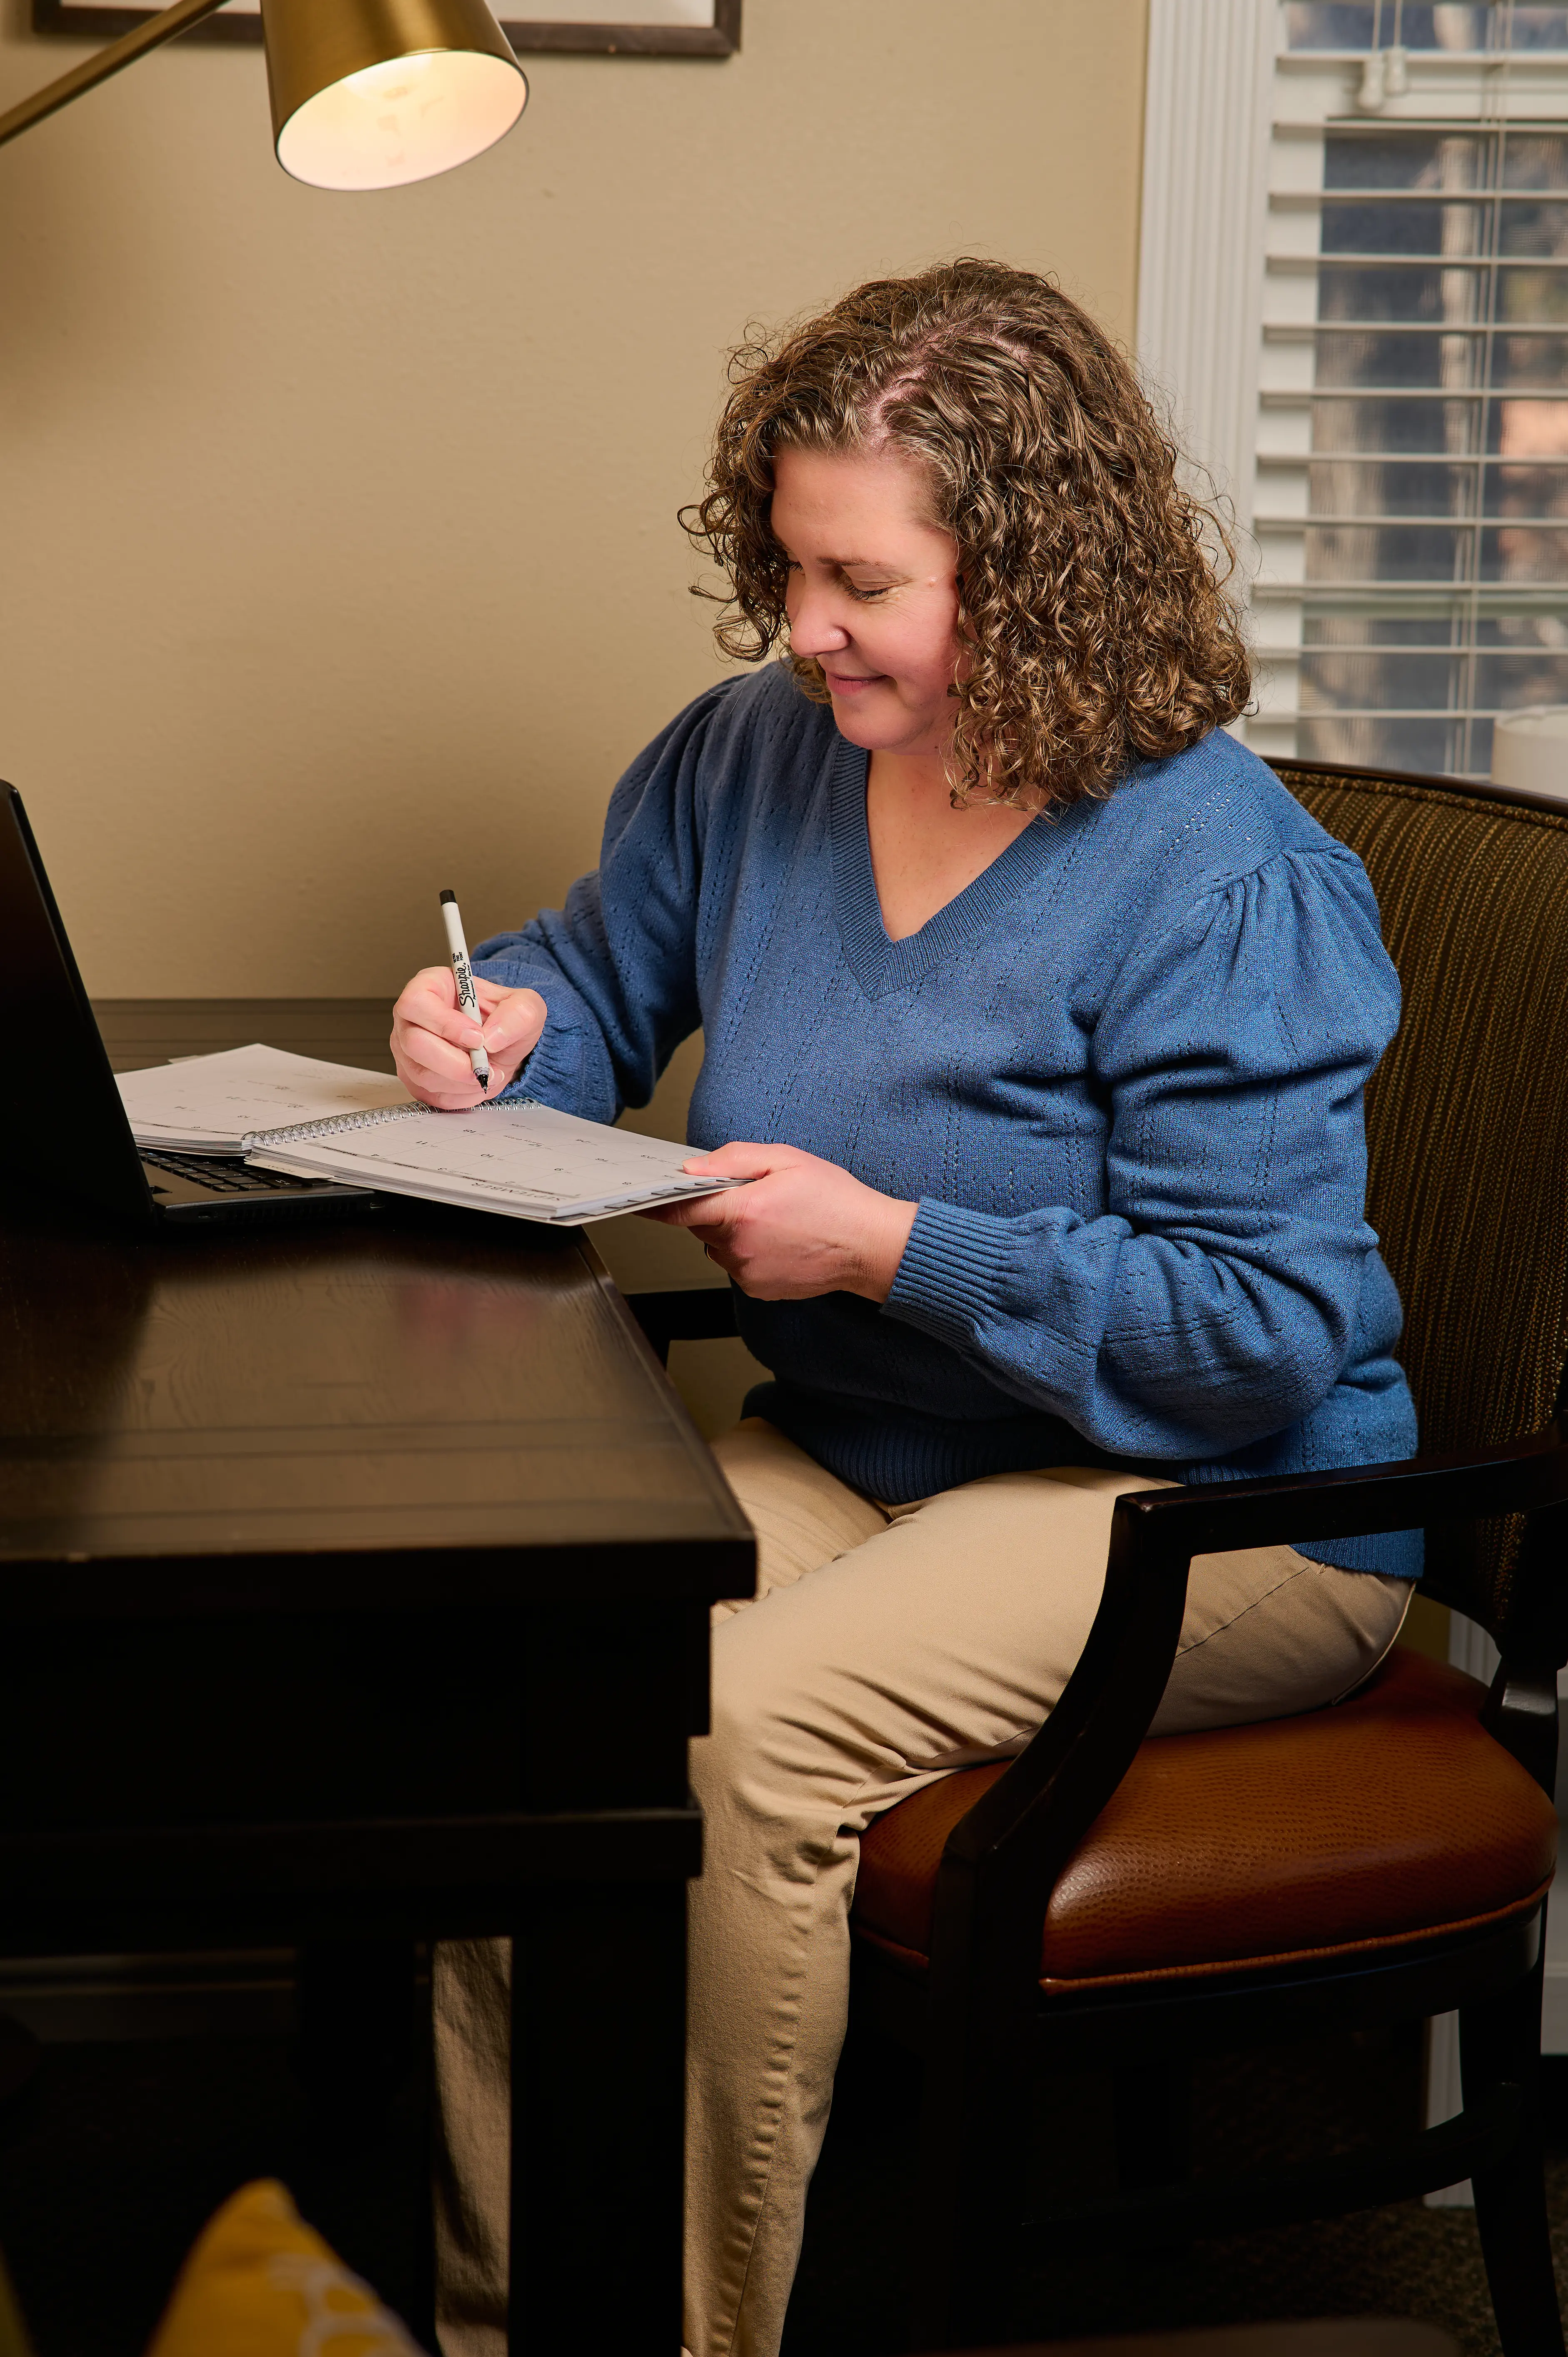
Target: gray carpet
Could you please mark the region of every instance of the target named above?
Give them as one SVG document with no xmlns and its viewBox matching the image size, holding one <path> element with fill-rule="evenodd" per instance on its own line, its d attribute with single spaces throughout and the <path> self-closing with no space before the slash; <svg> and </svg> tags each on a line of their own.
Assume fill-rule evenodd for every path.
<svg viewBox="0 0 1568 2357">
<path fill-rule="evenodd" d="M 429 2344 L 423 2101 L 410 2086 L 382 2130 L 349 2143 L 313 2128 L 281 2042 L 247 2041 L 50 2048 L 31 2087 L 0 2113 L 0 2234 L 41 2357 L 140 2357 L 183 2252 L 217 2203 L 249 2177 L 281 2175 L 314 2222 Z M 1452 2330 L 1470 2357 L 1498 2357 L 1471 2214 L 1411 2205 L 1194 2249 L 1180 2257 L 1051 2250 L 1043 2232 L 1035 2236 L 1014 2322 L 1018 2339 L 1319 2315 L 1373 2314 L 1419 2317 Z M 865 2045 L 847 2058 L 827 2148 L 814 2189 L 785 2357 L 886 2357 L 902 2343 L 900 2237 L 913 2160 L 913 2091 L 901 2058 Z M 1412 2124 L 1419 2091 L 1419 2051 L 1407 2037 L 1337 2045 L 1212 2066 L 1199 2084 L 1198 2164 L 1214 2168 L 1334 2145 Z M 1108 2170 L 1104 2090 L 1086 2080 L 1043 2090 L 1036 2207 Z M 1560 2278 L 1568 2291 L 1568 2063 L 1551 2065 L 1553 2216 L 1559 2222 Z"/>
</svg>

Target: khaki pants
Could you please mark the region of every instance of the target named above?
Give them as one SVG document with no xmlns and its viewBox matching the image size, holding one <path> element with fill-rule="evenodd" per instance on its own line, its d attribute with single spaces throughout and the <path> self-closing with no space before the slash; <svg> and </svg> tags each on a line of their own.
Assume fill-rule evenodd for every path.
<svg viewBox="0 0 1568 2357">
<path fill-rule="evenodd" d="M 1020 1749 L 1055 1704 L 1080 1652 L 1101 1594 L 1112 1505 L 1118 1493 L 1167 1485 L 1130 1475 L 1075 1468 L 990 1477 L 892 1510 L 852 1491 L 767 1424 L 753 1418 L 720 1441 L 715 1451 L 760 1540 L 757 1601 L 714 1608 L 712 1734 L 693 1746 L 693 1780 L 705 1813 L 704 1873 L 692 1889 L 685 2339 L 693 2357 L 776 2357 L 799 2252 L 807 2188 L 825 2129 L 848 2007 L 848 1923 L 861 1832 L 873 1816 L 952 1769 Z M 1409 1583 L 1318 1565 L 1283 1546 L 1194 1559 L 1179 1652 L 1154 1729 L 1160 1734 L 1288 1715 L 1329 1703 L 1361 1682 L 1393 1641 L 1409 1599 Z M 438 2321 L 445 2357 L 503 2357 L 508 2172 L 508 1948 L 504 1942 L 444 1944 L 436 1953 Z"/>
</svg>

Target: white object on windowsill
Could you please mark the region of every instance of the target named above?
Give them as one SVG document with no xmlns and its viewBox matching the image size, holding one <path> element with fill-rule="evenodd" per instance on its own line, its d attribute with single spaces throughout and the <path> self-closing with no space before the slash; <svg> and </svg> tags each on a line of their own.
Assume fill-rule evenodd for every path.
<svg viewBox="0 0 1568 2357">
<path fill-rule="evenodd" d="M 1500 716 L 1494 727 L 1491 777 L 1493 782 L 1568 801 L 1568 705 L 1545 705 L 1527 708 Z"/>
<path fill-rule="evenodd" d="M 1357 97 L 1357 104 L 1364 112 L 1377 112 L 1384 105 L 1387 96 L 1385 52 L 1378 50 L 1369 54 L 1365 59 Z"/>
</svg>

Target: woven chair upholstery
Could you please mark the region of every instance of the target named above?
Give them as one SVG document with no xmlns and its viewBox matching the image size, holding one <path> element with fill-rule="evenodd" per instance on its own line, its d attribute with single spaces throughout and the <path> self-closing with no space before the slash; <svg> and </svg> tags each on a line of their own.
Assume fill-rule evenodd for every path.
<svg viewBox="0 0 1568 2357">
<path fill-rule="evenodd" d="M 1568 1334 L 1568 813 L 1485 798 L 1457 785 L 1275 765 L 1283 780 L 1324 827 L 1359 854 L 1371 879 L 1404 996 L 1401 1028 L 1368 1090 L 1369 1213 L 1406 1309 L 1400 1355 L 1412 1386 L 1425 1453 L 1492 1445 L 1539 1431 L 1555 1414 Z M 1518 1527 L 1488 1524 L 1431 1563 L 1426 1585 L 1498 1634 L 1507 1617 Z"/>
</svg>

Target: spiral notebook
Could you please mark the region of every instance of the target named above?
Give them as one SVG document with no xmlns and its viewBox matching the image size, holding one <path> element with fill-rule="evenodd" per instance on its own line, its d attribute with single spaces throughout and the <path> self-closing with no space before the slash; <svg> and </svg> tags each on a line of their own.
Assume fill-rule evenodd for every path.
<svg viewBox="0 0 1568 2357">
<path fill-rule="evenodd" d="M 576 1118 L 525 1098 L 500 1100 L 466 1114 L 441 1114 L 413 1102 L 253 1132 L 243 1140 L 249 1164 L 300 1177 L 321 1178 L 546 1223 L 575 1224 L 714 1192 L 742 1181 L 692 1176 L 681 1168 L 693 1148 Z"/>
<path fill-rule="evenodd" d="M 237 1049 L 188 1058 L 117 1075 L 116 1084 L 138 1146 L 208 1157 L 242 1157 L 248 1134 L 408 1103 L 408 1092 L 395 1076 L 319 1060 L 255 1042 Z"/>
</svg>

